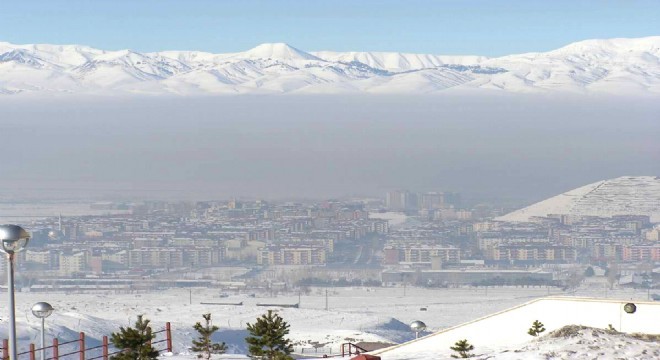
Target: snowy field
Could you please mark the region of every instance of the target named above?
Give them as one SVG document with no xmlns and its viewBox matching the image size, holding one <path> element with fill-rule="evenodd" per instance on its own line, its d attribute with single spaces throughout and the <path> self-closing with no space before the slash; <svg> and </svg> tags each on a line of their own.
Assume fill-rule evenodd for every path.
<svg viewBox="0 0 660 360">
<path fill-rule="evenodd" d="M 487 288 L 429 289 L 409 288 L 338 288 L 328 289 L 327 311 L 325 289 L 313 288 L 311 294 L 300 296 L 300 308 L 274 308 L 291 326 L 290 338 L 294 341 L 296 352 L 312 355 L 337 354 L 342 343 L 366 341 L 374 342 L 399 343 L 413 339 L 414 335 L 407 326 L 413 320 L 422 320 L 428 325 L 428 334 L 506 309 L 548 295 L 604 296 L 604 291 L 585 290 L 569 294 L 553 288 Z M 132 325 L 138 315 L 143 314 L 152 321 L 154 330 L 162 329 L 167 321 L 172 323 L 174 342 L 174 353 L 169 357 L 192 358 L 187 349 L 195 334 L 191 326 L 205 313 L 212 313 L 214 322 L 221 328 L 214 340 L 227 342 L 232 353 L 245 353 L 246 324 L 253 321 L 269 309 L 256 304 L 298 304 L 298 294 L 271 296 L 264 294 L 231 294 L 227 297 L 220 297 L 221 291 L 217 289 L 172 289 L 159 292 L 134 294 L 111 294 L 17 293 L 17 330 L 21 349 L 26 349 L 30 342 L 38 343 L 40 323 L 30 312 L 30 306 L 39 301 L 47 301 L 57 309 L 47 321 L 47 338 L 58 337 L 61 342 L 76 339 L 80 330 L 88 335 L 88 347 L 98 344 L 103 335 L 109 335 L 121 326 Z M 646 300 L 648 293 L 629 290 L 609 291 L 607 295 L 612 298 Z M 6 297 L 4 293 L 0 297 L 0 334 L 7 334 Z M 243 303 L 243 306 L 199 304 L 203 303 Z"/>
</svg>

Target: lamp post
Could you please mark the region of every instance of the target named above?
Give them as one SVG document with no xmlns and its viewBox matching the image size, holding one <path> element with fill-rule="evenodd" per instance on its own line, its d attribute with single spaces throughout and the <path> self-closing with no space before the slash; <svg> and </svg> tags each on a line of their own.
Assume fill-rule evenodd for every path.
<svg viewBox="0 0 660 360">
<path fill-rule="evenodd" d="M 39 302 L 34 304 L 32 308 L 32 312 L 34 316 L 41 319 L 41 360 L 46 360 L 45 351 L 45 318 L 51 315 L 54 310 L 52 306 L 48 303 L 44 302 Z"/>
<path fill-rule="evenodd" d="M 426 324 L 423 322 L 418 320 L 413 322 L 410 325 L 410 329 L 415 332 L 417 340 L 419 333 L 424 331 L 426 328 Z"/>
<path fill-rule="evenodd" d="M 29 233 L 21 227 L 16 225 L 0 225 L 0 241 L 1 245 L 0 250 L 7 254 L 7 270 L 8 282 L 7 286 L 9 299 L 8 304 L 10 322 L 9 325 L 9 350 L 10 360 L 17 360 L 17 347 L 16 336 L 15 313 L 14 280 L 14 257 L 16 253 L 24 249 L 30 238 Z"/>
</svg>

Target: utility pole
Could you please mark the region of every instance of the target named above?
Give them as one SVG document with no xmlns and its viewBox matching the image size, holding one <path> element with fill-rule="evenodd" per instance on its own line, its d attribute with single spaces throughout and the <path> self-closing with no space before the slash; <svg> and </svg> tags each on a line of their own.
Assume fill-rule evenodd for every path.
<svg viewBox="0 0 660 360">
<path fill-rule="evenodd" d="M 189 289 L 189 304 L 192 305 L 192 289 Z"/>
<path fill-rule="evenodd" d="M 328 291 L 326 288 L 325 293 L 325 310 L 328 311 Z"/>
</svg>

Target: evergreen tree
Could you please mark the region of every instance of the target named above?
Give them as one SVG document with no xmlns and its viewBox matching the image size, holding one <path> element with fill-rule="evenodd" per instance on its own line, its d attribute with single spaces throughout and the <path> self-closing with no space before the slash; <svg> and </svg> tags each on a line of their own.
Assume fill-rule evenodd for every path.
<svg viewBox="0 0 660 360">
<path fill-rule="evenodd" d="M 245 340 L 249 346 L 249 357 L 254 359 L 277 360 L 290 360 L 293 358 L 289 356 L 293 351 L 293 347 L 290 340 L 285 337 L 289 332 L 289 326 L 278 314 L 274 314 L 272 310 L 268 310 L 267 314 L 262 315 L 254 324 L 247 323 L 247 329 L 250 334 Z"/>
<path fill-rule="evenodd" d="M 544 327 L 544 324 L 537 320 L 535 320 L 532 325 L 532 327 L 528 329 L 528 334 L 532 336 L 537 336 L 546 330 Z"/>
<path fill-rule="evenodd" d="M 120 327 L 119 333 L 112 333 L 111 337 L 111 341 L 116 348 L 124 350 L 122 352 L 112 356 L 112 360 L 149 360 L 158 358 L 158 351 L 151 346 L 151 341 L 154 337 L 151 327 L 149 325 L 150 321 L 139 315 L 133 329 L 132 327 Z"/>
<path fill-rule="evenodd" d="M 469 343 L 466 339 L 463 340 L 457 341 L 450 349 L 458 353 L 458 355 L 452 355 L 452 358 L 468 358 L 473 356 L 474 355 L 469 352 L 473 350 L 474 350 L 474 346 L 470 344 Z"/>
<path fill-rule="evenodd" d="M 213 354 L 223 354 L 226 350 L 226 346 L 224 342 L 220 343 L 213 343 L 211 340 L 211 336 L 220 328 L 211 324 L 211 313 L 202 315 L 206 323 L 203 326 L 199 321 L 194 325 L 194 329 L 198 332 L 199 336 L 197 340 L 192 339 L 192 351 L 198 353 L 197 357 L 201 359 L 209 360 Z"/>
<path fill-rule="evenodd" d="M 595 275 L 595 271 L 594 271 L 593 267 L 590 266 L 585 270 L 584 275 L 586 277 L 593 277 Z"/>
</svg>

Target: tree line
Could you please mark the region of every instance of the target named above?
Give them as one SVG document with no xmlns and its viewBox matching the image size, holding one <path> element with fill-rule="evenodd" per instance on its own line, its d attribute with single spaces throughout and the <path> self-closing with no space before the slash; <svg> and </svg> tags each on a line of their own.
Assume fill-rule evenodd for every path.
<svg viewBox="0 0 660 360">
<path fill-rule="evenodd" d="M 248 356 L 253 359 L 272 360 L 294 360 L 290 355 L 293 351 L 293 345 L 287 337 L 289 333 L 289 324 L 275 312 L 269 309 L 267 313 L 256 319 L 255 323 L 248 323 L 247 328 L 249 335 L 245 340 L 248 345 Z M 133 327 L 120 327 L 119 331 L 111 335 L 111 341 L 120 351 L 110 358 L 114 360 L 150 360 L 158 358 L 159 352 L 152 346 L 151 341 L 155 338 L 149 320 L 139 315 Z M 224 342 L 213 342 L 212 336 L 220 328 L 212 324 L 211 313 L 202 315 L 203 321 L 198 322 L 192 327 L 197 333 L 197 338 L 192 340 L 191 349 L 199 359 L 210 360 L 213 355 L 226 353 L 227 347 Z"/>
</svg>

